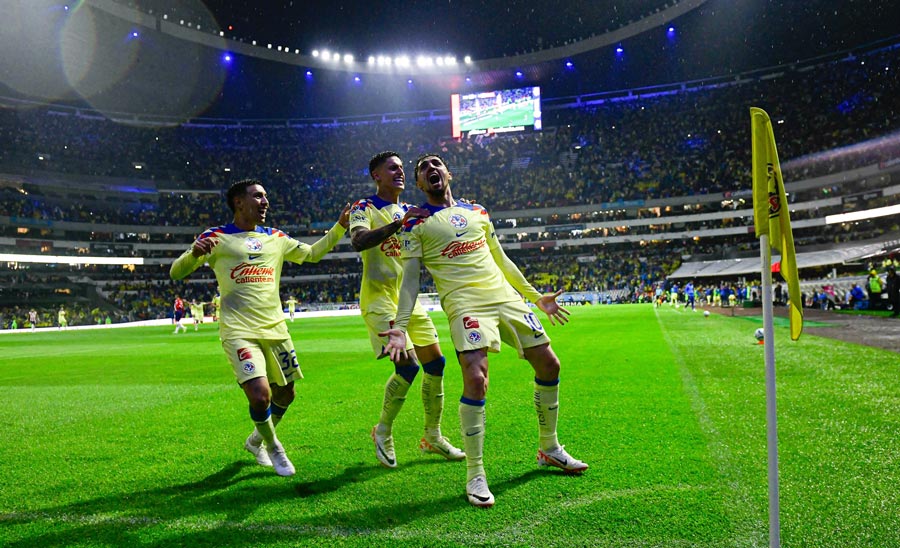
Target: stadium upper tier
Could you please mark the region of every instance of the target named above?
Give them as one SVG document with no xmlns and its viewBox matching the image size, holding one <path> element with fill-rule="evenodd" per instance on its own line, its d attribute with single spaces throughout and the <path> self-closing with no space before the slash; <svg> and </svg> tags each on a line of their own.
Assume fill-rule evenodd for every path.
<svg viewBox="0 0 900 548">
<path fill-rule="evenodd" d="M 711 85 L 685 85 L 660 94 L 626 95 L 593 104 L 554 101 L 554 108 L 545 110 L 545 131 L 459 140 L 448 139 L 449 121 L 410 117 L 402 121 L 319 125 L 289 124 L 264 125 L 191 123 L 169 128 L 116 123 L 91 113 L 55 107 L 0 110 L 0 173 L 6 174 L 1 185 L 24 192 L 6 192 L 0 215 L 119 224 L 198 226 L 228 216 L 218 192 L 236 180 L 249 177 L 261 178 L 272 196 L 274 221 L 283 225 L 305 225 L 332 220 L 342 204 L 374 190 L 366 169 L 369 156 L 384 149 L 396 150 L 409 162 L 426 150 L 441 152 L 454 174 L 454 194 L 477 200 L 493 212 L 623 202 L 741 191 L 750 187 L 749 106 L 761 106 L 772 116 L 786 179 L 792 181 L 893 159 L 899 155 L 896 133 L 900 126 L 900 48 L 882 50 L 857 59 L 846 59 L 800 72 L 789 71 Z M 55 180 L 67 188 L 63 195 L 26 182 Z M 214 191 L 213 195 L 190 194 L 188 199 L 171 199 L 170 192 Z M 405 200 L 418 202 L 418 192 L 409 186 Z"/>
</svg>

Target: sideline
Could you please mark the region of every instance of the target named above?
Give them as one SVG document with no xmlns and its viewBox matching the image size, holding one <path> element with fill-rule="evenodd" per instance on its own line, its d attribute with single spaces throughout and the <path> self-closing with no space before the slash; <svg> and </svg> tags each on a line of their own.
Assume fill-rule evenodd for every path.
<svg viewBox="0 0 900 548">
<path fill-rule="evenodd" d="M 108 329 L 153 326 L 170 326 L 174 325 L 172 318 L 119 323 L 69 326 L 64 331 L 75 331 L 101 329 Z M 324 310 L 315 311 L 295 312 L 295 319 L 300 318 L 331 317 L 361 315 L 360 308 L 348 309 Z M 0 330 L 0 335 L 9 335 L 48 332 L 63 332 L 58 326 L 37 328 L 33 331 L 28 327 L 13 330 L 7 329 Z M 207 324 L 214 323 L 211 316 L 205 316 L 203 323 Z M 290 319 L 289 313 L 284 313 L 285 321 Z M 190 326 L 194 322 L 190 321 L 184 325 Z"/>
</svg>

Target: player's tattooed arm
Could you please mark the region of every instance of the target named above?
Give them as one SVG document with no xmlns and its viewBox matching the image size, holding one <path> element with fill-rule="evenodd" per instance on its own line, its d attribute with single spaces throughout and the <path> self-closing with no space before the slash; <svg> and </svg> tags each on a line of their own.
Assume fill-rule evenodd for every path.
<svg viewBox="0 0 900 548">
<path fill-rule="evenodd" d="M 373 247 L 380 244 L 385 240 L 398 232 L 409 218 L 424 218 L 429 216 L 430 212 L 425 209 L 413 206 L 409 208 L 404 217 L 376 229 L 367 229 L 363 227 L 355 227 L 351 232 L 351 243 L 354 249 L 359 252 Z"/>
</svg>

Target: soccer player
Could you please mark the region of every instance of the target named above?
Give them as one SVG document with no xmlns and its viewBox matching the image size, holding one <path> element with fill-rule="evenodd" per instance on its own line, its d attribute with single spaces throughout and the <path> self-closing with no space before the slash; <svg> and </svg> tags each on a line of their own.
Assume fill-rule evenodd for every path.
<svg viewBox="0 0 900 548">
<path fill-rule="evenodd" d="M 186 327 L 183 323 L 183 319 L 185 311 L 184 303 L 180 296 L 176 295 L 173 305 L 175 329 L 172 334 L 177 334 L 179 331 L 179 329 L 186 332 Z"/>
<path fill-rule="evenodd" d="M 395 235 L 408 219 L 429 216 L 429 211 L 400 202 L 399 198 L 406 185 L 402 159 L 396 152 L 386 151 L 373 156 L 369 164 L 369 172 L 376 185 L 376 194 L 354 202 L 350 216 L 351 244 L 360 254 L 363 264 L 363 274 L 360 292 L 360 306 L 376 358 L 384 358 L 387 339 L 378 334 L 391 328 L 391 322 L 396 315 L 402 269 L 399 259 L 401 243 Z M 382 409 L 378 423 L 371 432 L 377 458 L 383 466 L 394 469 L 397 465 L 392 433 L 392 426 L 404 403 L 408 392 L 421 367 L 423 371 L 421 393 L 424 410 L 424 434 L 419 443 L 420 451 L 435 453 L 449 460 L 462 460 L 466 455 L 441 434 L 440 426 L 443 410 L 443 373 L 445 362 L 433 322 L 421 305 L 415 303 L 409 322 L 406 355 L 394 361 L 394 369 L 385 386 Z"/>
<path fill-rule="evenodd" d="M 58 312 L 58 325 L 60 330 L 67 329 L 67 320 L 65 308 L 62 304 Z"/>
<path fill-rule="evenodd" d="M 692 281 L 689 281 L 684 288 L 684 292 L 686 299 L 685 309 L 689 304 L 692 311 L 696 310 L 695 309 L 695 289 Z"/>
<path fill-rule="evenodd" d="M 212 316 L 213 321 L 218 321 L 218 319 L 221 297 L 218 291 L 213 298 L 211 303 L 213 307 L 213 311 Z"/>
<path fill-rule="evenodd" d="M 236 182 L 227 190 L 227 204 L 234 214 L 232 223 L 206 230 L 171 266 L 170 275 L 175 280 L 183 279 L 206 262 L 213 268 L 221 294 L 220 339 L 238 383 L 246 395 L 255 429 L 245 441 L 244 448 L 254 455 L 258 464 L 273 467 L 278 475 L 291 476 L 295 470 L 274 430 L 295 398 L 294 382 L 303 377 L 286 324 L 279 294 L 279 283 L 284 260 L 298 263 L 319 261 L 344 235 L 349 222 L 349 203 L 343 208 L 338 221 L 328 233 L 312 245 L 297 241 L 278 229 L 263 226 L 270 204 L 261 181 L 250 179 Z"/>
<path fill-rule="evenodd" d="M 438 154 L 426 154 L 417 160 L 414 172 L 417 186 L 426 193 L 427 203 L 422 206 L 432 212 L 428 218 L 408 220 L 400 234 L 403 270 L 397 317 L 393 329 L 380 334 L 390 336 L 386 350 L 394 359 L 404 354 L 410 318 L 418 290 L 420 265 L 424 264 L 432 275 L 449 322 L 452 340 L 461 366 L 464 385 L 459 411 L 467 464 L 466 496 L 472 505 L 484 507 L 493 505 L 494 497 L 488 488 L 483 461 L 483 448 L 485 436 L 485 400 L 488 384 L 488 352 L 498 352 L 502 341 L 515 348 L 534 368 L 534 403 L 538 418 L 539 442 L 537 461 L 540 466 L 555 466 L 569 473 L 581 473 L 589 466 L 568 454 L 557 439 L 558 397 L 560 363 L 538 318 L 522 300 L 524 295 L 549 317 L 551 324 L 568 322 L 568 311 L 558 305 L 556 299 L 563 291 L 543 296 L 529 284 L 517 267 L 503 252 L 486 210 L 479 205 L 460 203 L 453 199 L 450 187 L 452 175 Z"/>
<path fill-rule="evenodd" d="M 288 308 L 289 316 L 292 323 L 295 317 L 295 310 L 298 300 L 293 296 L 289 296 L 286 302 L 285 302 Z"/>
<path fill-rule="evenodd" d="M 199 331 L 199 324 L 203 323 L 204 309 L 204 304 L 206 303 L 200 302 L 199 303 L 193 298 L 189 306 L 190 306 L 190 310 L 195 329 L 195 331 Z"/>
<path fill-rule="evenodd" d="M 34 332 L 38 321 L 37 312 L 34 308 L 30 309 L 28 314 L 30 326 L 31 326 L 31 331 Z"/>
</svg>

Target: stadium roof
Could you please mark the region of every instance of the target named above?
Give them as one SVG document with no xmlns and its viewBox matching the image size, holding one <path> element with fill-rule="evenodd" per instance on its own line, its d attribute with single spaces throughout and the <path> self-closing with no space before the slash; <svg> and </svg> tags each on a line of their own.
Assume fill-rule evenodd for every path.
<svg viewBox="0 0 900 548">
<path fill-rule="evenodd" d="M 895 248 L 898 241 L 894 240 L 890 242 L 882 242 L 863 244 L 849 244 L 844 247 L 825 250 L 806 252 L 798 252 L 796 256 L 798 269 L 854 263 L 875 256 L 885 253 L 892 244 Z M 668 276 L 669 279 L 724 278 L 743 275 L 760 275 L 760 259 L 756 257 L 734 259 L 692 262 L 684 263 L 673 273 Z M 779 260 L 777 256 L 772 261 Z"/>
</svg>

